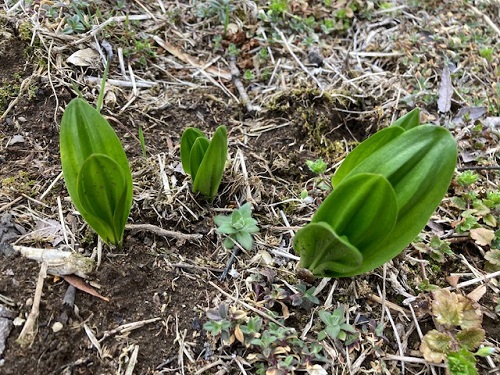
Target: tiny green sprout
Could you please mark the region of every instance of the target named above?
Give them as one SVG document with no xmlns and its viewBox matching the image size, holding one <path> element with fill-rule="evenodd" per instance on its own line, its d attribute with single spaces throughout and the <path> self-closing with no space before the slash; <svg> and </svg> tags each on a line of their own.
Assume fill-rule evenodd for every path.
<svg viewBox="0 0 500 375">
<path fill-rule="evenodd" d="M 480 52 L 480 56 L 484 58 L 488 63 L 491 63 L 493 58 L 493 52 L 494 52 L 493 48 L 489 47 L 484 47 L 486 48 L 482 48 L 479 52 Z"/>
<path fill-rule="evenodd" d="M 144 134 L 142 128 L 143 127 L 139 127 L 139 129 L 138 134 L 141 147 L 143 157 L 146 158 L 146 152 L 145 141 Z"/>
<path fill-rule="evenodd" d="M 328 166 L 326 162 L 321 158 L 319 158 L 314 161 L 308 160 L 306 160 L 306 164 L 312 172 L 318 175 L 323 174 L 326 170 Z"/>
<path fill-rule="evenodd" d="M 252 218 L 252 209 L 251 204 L 247 202 L 238 209 L 235 209 L 229 216 L 221 215 L 214 216 L 214 223 L 218 226 L 217 230 L 219 233 L 228 235 L 223 242 L 225 248 L 230 249 L 234 247 L 235 242 L 239 243 L 245 250 L 249 251 L 252 249 L 254 241 L 252 234 L 258 232 L 257 221 Z"/>
<path fill-rule="evenodd" d="M 250 81 L 254 80 L 255 77 L 252 71 L 250 70 L 246 70 L 244 73 L 244 74 L 243 78 L 248 81 Z"/>
<path fill-rule="evenodd" d="M 227 154 L 227 131 L 225 126 L 219 126 L 214 133 L 212 140 L 208 140 L 203 133 L 198 129 L 189 127 L 182 133 L 180 149 L 182 166 L 185 172 L 190 175 L 193 181 L 193 192 L 199 192 L 207 198 L 212 199 L 216 196 L 219 186 L 222 180 Z"/>
<path fill-rule="evenodd" d="M 415 109 L 398 120 L 391 126 L 378 132 L 357 146 L 342 163 L 331 180 L 333 190 L 319 207 L 311 222 L 297 232 L 294 238 L 294 248 L 300 256 L 300 264 L 316 277 L 346 277 L 358 275 L 373 270 L 398 255 L 422 230 L 446 193 L 455 169 L 457 154 L 457 147 L 454 137 L 446 128 L 430 125 L 419 125 L 419 110 Z"/>
<path fill-rule="evenodd" d="M 473 171 L 469 170 L 465 171 L 457 174 L 456 178 L 456 182 L 460 185 L 464 187 L 467 187 L 477 182 L 479 178 L 479 175 Z"/>
</svg>

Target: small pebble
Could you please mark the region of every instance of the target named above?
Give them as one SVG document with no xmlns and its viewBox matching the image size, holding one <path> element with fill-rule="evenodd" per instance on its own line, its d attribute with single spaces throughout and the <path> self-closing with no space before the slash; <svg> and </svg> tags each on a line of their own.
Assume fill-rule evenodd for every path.
<svg viewBox="0 0 500 375">
<path fill-rule="evenodd" d="M 64 325 L 60 322 L 55 322 L 52 327 L 52 331 L 55 333 L 56 333 L 62 330 L 63 326 Z"/>
</svg>

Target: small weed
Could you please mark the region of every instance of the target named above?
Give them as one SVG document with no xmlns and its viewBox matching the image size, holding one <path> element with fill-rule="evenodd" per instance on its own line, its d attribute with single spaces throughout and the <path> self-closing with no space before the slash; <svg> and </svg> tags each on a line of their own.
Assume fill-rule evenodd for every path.
<svg viewBox="0 0 500 375">
<path fill-rule="evenodd" d="M 321 158 L 319 158 L 314 161 L 310 160 L 306 160 L 306 164 L 312 172 L 318 175 L 319 175 L 323 174 L 326 170 L 328 166 L 328 164 Z"/>
<path fill-rule="evenodd" d="M 492 352 L 492 348 L 482 348 L 474 353 L 484 339 L 485 331 L 481 328 L 482 314 L 480 308 L 475 308 L 470 300 L 459 294 L 444 289 L 434 292 L 432 306 L 432 313 L 436 328 L 426 333 L 422 340 L 420 350 L 427 361 L 434 363 L 440 363 L 446 359 L 450 374 L 477 374 L 475 356 L 489 356 Z"/>
<path fill-rule="evenodd" d="M 347 343 L 345 345 L 349 345 L 356 341 L 359 337 L 359 334 L 356 330 L 352 325 L 346 323 L 344 311 L 344 307 L 343 306 L 336 309 L 332 312 L 330 312 L 323 310 L 319 310 L 319 316 L 321 320 L 325 324 L 325 328 L 319 332 L 318 336 L 318 340 L 324 340 L 327 336 L 334 340 L 338 339 Z"/>
<path fill-rule="evenodd" d="M 252 249 L 254 241 L 252 235 L 253 233 L 257 233 L 259 231 L 256 220 L 252 218 L 251 205 L 250 203 L 246 203 L 238 209 L 235 209 L 230 216 L 219 215 L 214 217 L 214 223 L 218 226 L 217 230 L 219 233 L 227 235 L 223 242 L 225 248 L 229 249 L 233 248 L 235 243 L 239 244 L 248 251 Z"/>
</svg>

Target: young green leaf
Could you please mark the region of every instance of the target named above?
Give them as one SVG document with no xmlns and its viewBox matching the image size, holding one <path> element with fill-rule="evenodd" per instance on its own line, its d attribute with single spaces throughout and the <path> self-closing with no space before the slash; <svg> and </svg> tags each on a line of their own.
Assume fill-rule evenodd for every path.
<svg viewBox="0 0 500 375">
<path fill-rule="evenodd" d="M 345 178 L 361 173 L 373 173 L 382 175 L 388 180 L 394 189 L 397 198 L 398 214 L 396 223 L 391 233 L 384 241 L 372 244 L 363 250 L 364 261 L 357 274 L 369 271 L 383 264 L 397 255 L 415 238 L 425 225 L 447 191 L 456 165 L 457 151 L 456 143 L 452 135 L 446 129 L 429 125 L 422 125 L 405 132 L 379 149 L 352 169 Z M 342 276 L 353 276 L 353 274 L 345 274 Z"/>
<path fill-rule="evenodd" d="M 127 194 L 127 187 L 123 171 L 117 163 L 107 156 L 102 154 L 92 154 L 84 163 L 78 176 L 78 195 L 84 211 L 88 214 L 88 222 L 106 243 L 119 243 L 123 235 L 123 231 L 125 224 L 122 219 L 126 220 L 128 215 L 124 219 L 120 210 L 120 206 L 125 206 L 123 201 Z"/>
<path fill-rule="evenodd" d="M 62 168 L 65 181 L 69 194 L 76 208 L 93 229 L 99 234 L 110 232 L 104 227 L 113 227 L 112 235 L 107 235 L 103 239 L 117 245 L 121 244 L 124 227 L 128 217 L 132 203 L 132 178 L 127 158 L 119 139 L 113 129 L 102 115 L 94 108 L 84 100 L 79 97 L 71 101 L 64 112 L 61 123 L 60 140 L 60 149 Z M 101 210 L 110 210 L 105 214 L 107 223 L 103 223 L 103 218 L 97 219 L 89 210 L 94 213 L 102 209 L 93 206 L 103 203 L 92 203 L 92 201 L 80 196 L 79 175 L 87 159 L 96 154 L 103 155 L 115 162 L 123 174 L 125 186 L 124 193 L 117 202 L 118 207 L 106 208 Z M 87 189 L 93 184 L 89 181 L 93 178 L 102 182 L 102 191 L 113 190 L 117 188 L 106 179 L 106 175 L 92 175 L 96 169 L 97 159 L 101 161 L 101 166 L 109 173 L 109 162 L 98 157 L 89 162 L 88 169 L 80 178 L 85 177 Z M 114 196 L 116 194 L 107 192 L 107 196 Z M 113 212 L 112 221 L 108 212 Z M 86 200 L 85 206 L 82 202 L 82 198 Z"/>
<path fill-rule="evenodd" d="M 211 199 L 212 199 L 216 196 L 220 183 L 221 183 L 227 157 L 227 131 L 225 126 L 218 126 L 201 162 L 193 182 L 193 191 L 198 191 L 203 195 Z"/>
<path fill-rule="evenodd" d="M 418 126 L 420 123 L 420 112 L 419 108 L 414 109 L 398 119 L 393 123 L 392 122 L 391 127 L 398 126 L 402 128 L 406 131 Z"/>
<path fill-rule="evenodd" d="M 204 134 L 198 129 L 189 127 L 189 128 L 185 129 L 181 138 L 181 143 L 180 147 L 181 159 L 182 166 L 185 172 L 191 175 L 191 163 L 190 159 L 191 151 L 196 140 L 200 137 L 205 138 Z"/>
<path fill-rule="evenodd" d="M 347 179 L 327 197 L 314 216 L 311 223 L 298 231 L 294 239 L 294 246 L 301 258 L 301 266 L 308 269 L 315 275 L 330 277 L 345 273 L 355 273 L 364 261 L 364 254 L 363 249 L 373 243 L 380 243 L 390 234 L 395 224 L 397 216 L 397 205 L 394 191 L 390 184 L 383 176 L 371 174 L 359 174 Z"/>
<path fill-rule="evenodd" d="M 195 128 L 187 128 L 184 132 L 181 138 L 181 160 L 184 171 L 192 176 L 193 183 L 193 192 L 199 192 L 203 195 L 211 199 L 215 197 L 222 179 L 224 169 L 227 156 L 227 131 L 225 126 L 218 126 L 212 140 L 208 140 L 201 131 Z"/>
</svg>

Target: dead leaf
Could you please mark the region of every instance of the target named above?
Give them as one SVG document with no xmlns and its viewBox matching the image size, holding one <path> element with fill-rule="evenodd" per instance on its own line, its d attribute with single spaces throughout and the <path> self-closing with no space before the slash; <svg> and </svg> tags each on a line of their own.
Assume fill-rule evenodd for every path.
<svg viewBox="0 0 500 375">
<path fill-rule="evenodd" d="M 467 295 L 468 296 L 466 297 L 475 302 L 477 302 L 483 297 L 487 290 L 486 286 L 484 285 L 480 285 Z"/>
<path fill-rule="evenodd" d="M 481 246 L 485 246 L 490 245 L 493 240 L 495 237 L 495 232 L 492 230 L 484 228 L 475 228 L 470 230 L 470 234 L 471 238 L 475 240 L 476 244 L 480 245 Z"/>
<path fill-rule="evenodd" d="M 451 80 L 451 74 L 449 69 L 446 65 L 442 72 L 441 77 L 441 84 L 439 89 L 438 108 L 439 112 L 444 113 L 449 112 L 451 107 L 451 100 L 453 93 L 453 88 Z"/>
<path fill-rule="evenodd" d="M 96 291 L 93 287 L 89 285 L 81 278 L 75 275 L 63 275 L 63 277 L 68 283 L 72 285 L 76 288 L 96 297 L 97 297 L 107 302 L 109 302 L 109 298 L 103 296 Z"/>
<path fill-rule="evenodd" d="M 451 285 L 449 286 L 455 287 L 457 286 L 460 278 L 460 276 L 456 275 L 451 275 L 446 277 L 447 282 Z"/>
<path fill-rule="evenodd" d="M 64 241 L 64 237 L 62 229 L 60 222 L 52 219 L 46 219 L 42 220 L 37 220 L 35 226 L 34 230 L 27 235 L 28 239 L 38 242 L 51 242 L 54 247 Z"/>
<path fill-rule="evenodd" d="M 88 48 L 77 51 L 67 58 L 67 62 L 77 66 L 85 67 L 90 66 L 94 66 L 99 60 L 99 56 L 98 52 L 91 48 Z"/>
</svg>

